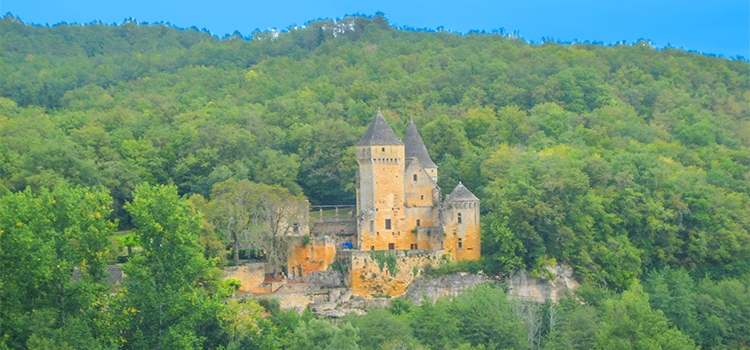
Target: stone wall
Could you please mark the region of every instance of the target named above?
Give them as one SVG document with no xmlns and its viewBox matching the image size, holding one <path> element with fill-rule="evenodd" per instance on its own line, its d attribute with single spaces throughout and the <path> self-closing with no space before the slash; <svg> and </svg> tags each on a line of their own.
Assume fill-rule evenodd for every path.
<svg viewBox="0 0 750 350">
<path fill-rule="evenodd" d="M 441 250 L 382 250 L 380 251 L 345 251 L 339 252 L 337 260 L 343 270 L 347 284 L 352 290 L 352 295 L 368 297 L 388 296 L 393 297 L 403 294 L 411 283 L 421 274 L 427 264 L 438 265 L 443 254 Z"/>
<path fill-rule="evenodd" d="M 446 235 L 441 226 L 421 226 L 414 229 L 416 237 L 416 241 L 420 249 L 442 249 Z"/>
<path fill-rule="evenodd" d="M 248 263 L 243 265 L 224 268 L 224 279 L 232 277 L 239 279 L 241 281 L 241 285 L 236 294 L 262 293 L 267 289 L 259 287 L 264 283 L 265 277 L 265 263 Z"/>
<path fill-rule="evenodd" d="M 301 237 L 292 242 L 287 257 L 287 273 L 289 278 L 294 279 L 302 278 L 312 272 L 319 271 L 326 271 L 335 258 L 336 254 L 336 248 L 334 240 L 328 236 L 312 237 Z"/>
<path fill-rule="evenodd" d="M 357 217 L 347 217 L 317 218 L 314 212 L 313 214 L 313 222 L 311 232 L 313 236 L 321 236 L 325 235 L 330 237 L 333 239 L 336 249 L 342 249 L 342 243 L 346 242 L 350 242 L 355 248 L 358 244 L 356 235 L 357 233 Z M 354 208 L 349 210 L 355 210 Z"/>
<path fill-rule="evenodd" d="M 357 230 L 357 218 L 353 216 L 347 217 L 317 218 L 315 214 L 313 214 L 313 222 L 311 232 L 314 235 L 327 235 L 331 236 L 342 235 L 356 234 Z"/>
</svg>

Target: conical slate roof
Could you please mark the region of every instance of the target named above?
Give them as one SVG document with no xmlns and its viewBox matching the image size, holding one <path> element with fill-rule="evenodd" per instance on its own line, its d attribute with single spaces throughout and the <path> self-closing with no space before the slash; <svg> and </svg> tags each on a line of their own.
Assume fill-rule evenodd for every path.
<svg viewBox="0 0 750 350">
<path fill-rule="evenodd" d="M 410 121 L 404 138 L 405 148 L 405 157 L 407 158 L 412 157 L 417 158 L 424 168 L 437 168 L 437 166 L 431 159 L 420 135 L 413 121 Z"/>
<path fill-rule="evenodd" d="M 479 199 L 467 188 L 460 182 L 455 188 L 448 196 L 446 199 L 446 202 L 459 201 L 479 201 Z"/>
<path fill-rule="evenodd" d="M 402 145 L 404 144 L 395 134 L 379 110 L 377 114 L 362 138 L 357 144 L 357 146 L 390 145 Z"/>
</svg>

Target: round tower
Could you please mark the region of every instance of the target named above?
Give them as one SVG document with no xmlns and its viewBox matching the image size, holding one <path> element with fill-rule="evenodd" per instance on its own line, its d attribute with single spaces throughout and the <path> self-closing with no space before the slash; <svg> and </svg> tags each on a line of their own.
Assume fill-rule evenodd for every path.
<svg viewBox="0 0 750 350">
<path fill-rule="evenodd" d="M 460 181 L 455 189 L 446 197 L 441 215 L 445 232 L 444 250 L 451 256 L 453 260 L 479 260 L 481 252 L 480 229 L 480 200 L 467 188 Z"/>
</svg>

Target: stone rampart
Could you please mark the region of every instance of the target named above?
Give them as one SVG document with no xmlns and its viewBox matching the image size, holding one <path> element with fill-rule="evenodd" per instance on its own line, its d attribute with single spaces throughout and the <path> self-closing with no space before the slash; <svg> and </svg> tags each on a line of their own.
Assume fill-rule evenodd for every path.
<svg viewBox="0 0 750 350">
<path fill-rule="evenodd" d="M 441 250 L 380 250 L 378 251 L 340 251 L 337 256 L 338 261 L 346 279 L 346 283 L 352 290 L 352 296 L 377 297 L 381 296 L 394 297 L 403 294 L 411 283 L 421 274 L 427 264 L 438 265 L 443 254 Z"/>
</svg>

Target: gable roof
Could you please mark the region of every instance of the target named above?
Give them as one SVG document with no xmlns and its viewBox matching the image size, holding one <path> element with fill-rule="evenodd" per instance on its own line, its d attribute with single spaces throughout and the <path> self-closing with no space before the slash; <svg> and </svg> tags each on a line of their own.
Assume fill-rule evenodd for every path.
<svg viewBox="0 0 750 350">
<path fill-rule="evenodd" d="M 408 158 L 410 157 L 417 158 L 424 168 L 437 168 L 437 165 L 432 161 L 420 135 L 413 121 L 410 121 L 404 138 L 405 148 L 405 157 Z"/>
<path fill-rule="evenodd" d="M 404 144 L 395 134 L 379 110 L 378 112 L 362 138 L 357 144 L 357 146 L 389 145 L 402 145 Z"/>
<path fill-rule="evenodd" d="M 460 182 L 455 188 L 448 196 L 446 199 L 446 202 L 461 201 L 479 201 L 479 199 L 467 188 Z"/>
</svg>

